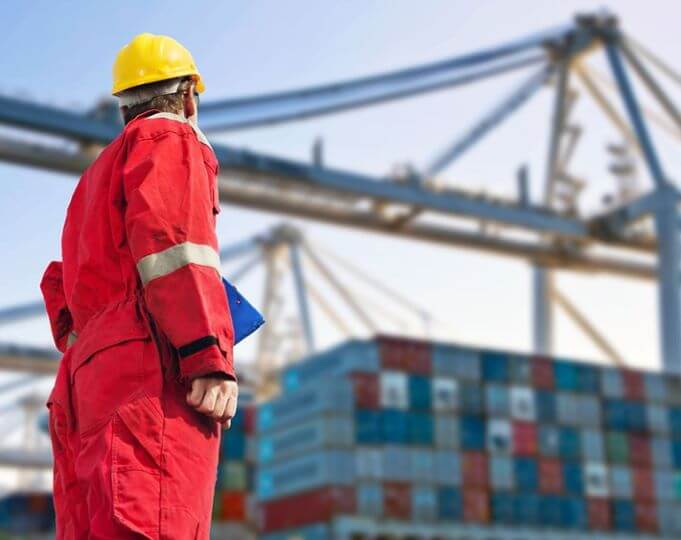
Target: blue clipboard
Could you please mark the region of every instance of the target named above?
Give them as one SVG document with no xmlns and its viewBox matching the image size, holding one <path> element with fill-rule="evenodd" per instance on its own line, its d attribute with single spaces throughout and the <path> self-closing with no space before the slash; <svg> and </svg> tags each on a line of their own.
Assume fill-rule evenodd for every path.
<svg viewBox="0 0 681 540">
<path fill-rule="evenodd" d="M 229 283 L 225 278 L 221 278 L 223 283 L 227 297 L 234 331 L 234 344 L 238 343 L 250 335 L 266 322 L 263 317 L 239 292 L 233 284 Z"/>
</svg>

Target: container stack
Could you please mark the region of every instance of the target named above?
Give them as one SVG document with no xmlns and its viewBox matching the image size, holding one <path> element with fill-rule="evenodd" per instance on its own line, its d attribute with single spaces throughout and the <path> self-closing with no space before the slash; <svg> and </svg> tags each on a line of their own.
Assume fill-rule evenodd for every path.
<svg viewBox="0 0 681 540">
<path fill-rule="evenodd" d="M 214 521 L 238 525 L 247 528 L 253 525 L 254 515 L 254 500 L 252 496 L 254 472 L 254 456 L 255 408 L 251 393 L 241 390 L 239 398 L 239 405 L 229 430 L 223 431 L 213 511 Z"/>
<path fill-rule="evenodd" d="M 286 369 L 282 375 L 283 395 L 259 408 L 257 416 L 257 496 L 259 503 L 259 526 L 265 540 L 289 538 L 322 540 L 333 537 L 333 524 L 342 518 L 360 520 L 378 534 L 397 534 L 392 528 L 422 525 L 424 530 L 449 538 L 455 526 L 468 531 L 498 527 L 508 531 L 537 531 L 537 538 L 552 538 L 549 534 L 560 533 L 560 538 L 607 538 L 616 533 L 618 538 L 681 538 L 681 378 L 496 351 L 386 337 L 368 341 L 352 341 Z"/>
<path fill-rule="evenodd" d="M 13 535 L 12 538 L 19 537 L 23 538 L 27 535 L 35 536 L 41 533 L 47 533 L 53 530 L 55 517 L 52 495 L 48 493 L 16 493 L 0 499 L 0 538 L 4 538 L 3 534 Z"/>
</svg>

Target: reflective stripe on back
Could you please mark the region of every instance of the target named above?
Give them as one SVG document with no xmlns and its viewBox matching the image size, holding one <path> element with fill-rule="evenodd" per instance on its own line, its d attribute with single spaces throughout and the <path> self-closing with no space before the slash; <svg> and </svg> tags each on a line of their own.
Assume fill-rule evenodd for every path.
<svg viewBox="0 0 681 540">
<path fill-rule="evenodd" d="M 147 284 L 154 279 L 167 275 L 189 264 L 194 264 L 211 267 L 220 273 L 220 261 L 219 254 L 211 246 L 189 242 L 185 242 L 171 247 L 159 252 L 148 255 L 139 260 L 137 264 L 137 268 L 143 285 Z"/>
</svg>

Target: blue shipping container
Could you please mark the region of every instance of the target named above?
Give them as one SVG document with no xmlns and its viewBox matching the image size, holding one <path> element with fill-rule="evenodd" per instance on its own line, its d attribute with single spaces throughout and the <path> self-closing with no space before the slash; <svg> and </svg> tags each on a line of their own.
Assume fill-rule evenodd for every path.
<svg viewBox="0 0 681 540">
<path fill-rule="evenodd" d="M 438 519 L 445 521 L 457 521 L 462 518 L 463 510 L 463 502 L 461 493 L 459 489 L 452 487 L 442 487 L 438 489 Z"/>
<path fill-rule="evenodd" d="M 509 355 L 501 352 L 483 351 L 481 355 L 482 369 L 482 373 L 484 381 L 503 382 L 507 382 L 510 378 Z"/>
<path fill-rule="evenodd" d="M 433 417 L 430 413 L 414 412 L 412 411 L 407 413 L 408 417 L 409 443 L 413 444 L 426 445 L 432 445 L 434 442 L 434 428 Z"/>
<path fill-rule="evenodd" d="M 409 402 L 410 409 L 427 411 L 431 409 L 432 404 L 431 385 L 431 379 L 427 377 L 418 375 L 410 375 L 408 380 Z"/>
<path fill-rule="evenodd" d="M 380 423 L 380 430 L 379 435 L 383 442 L 406 444 L 409 439 L 409 424 L 408 415 L 406 411 L 394 409 L 384 409 L 378 412 L 381 418 Z"/>
<path fill-rule="evenodd" d="M 383 411 L 368 409 L 359 409 L 355 411 L 355 439 L 358 444 L 377 444 L 382 442 L 382 431 Z"/>
<path fill-rule="evenodd" d="M 538 490 L 539 479 L 538 468 L 536 460 L 529 458 L 523 457 L 514 459 L 514 476 L 516 488 L 520 491 L 525 492 L 530 492 Z"/>
<path fill-rule="evenodd" d="M 485 435 L 486 427 L 483 417 L 466 415 L 460 418 L 460 428 L 459 430 L 461 442 L 461 448 L 465 450 L 484 450 L 486 446 L 486 440 Z"/>
</svg>

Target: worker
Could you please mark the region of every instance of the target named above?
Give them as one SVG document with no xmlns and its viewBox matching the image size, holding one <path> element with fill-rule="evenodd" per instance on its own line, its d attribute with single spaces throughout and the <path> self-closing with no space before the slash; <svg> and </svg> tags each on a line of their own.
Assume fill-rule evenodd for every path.
<svg viewBox="0 0 681 540">
<path fill-rule="evenodd" d="M 51 262 L 41 283 L 55 343 L 64 354 L 48 404 L 54 457 L 54 496 L 57 520 L 57 539 L 208 539 L 221 433 L 236 412 L 238 390 L 233 364 L 233 330 L 225 291 L 221 283 L 215 226 L 220 208 L 217 187 L 218 166 L 214 152 L 197 125 L 199 96 L 205 85 L 189 51 L 171 37 L 141 33 L 119 51 L 113 67 L 113 94 L 117 97 L 125 127 L 81 176 L 69 205 L 62 236 L 62 262 Z"/>
</svg>

